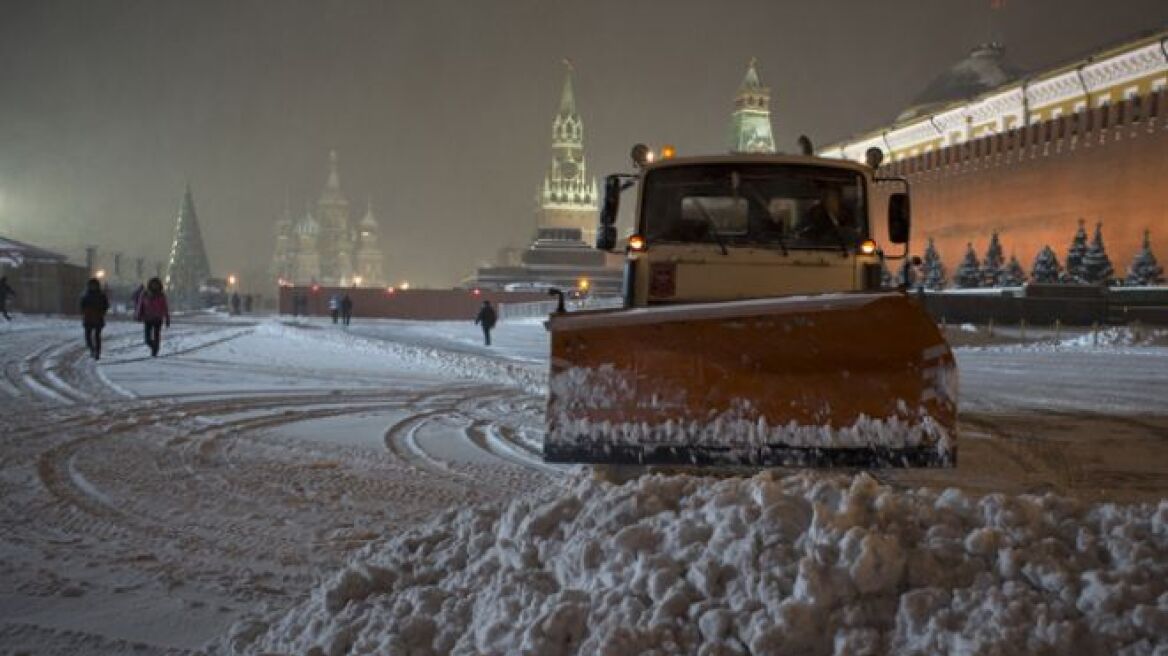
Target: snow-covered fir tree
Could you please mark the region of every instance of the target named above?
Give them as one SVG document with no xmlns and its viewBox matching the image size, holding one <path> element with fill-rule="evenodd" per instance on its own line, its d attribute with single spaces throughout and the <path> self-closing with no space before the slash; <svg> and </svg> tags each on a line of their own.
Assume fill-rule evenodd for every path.
<svg viewBox="0 0 1168 656">
<path fill-rule="evenodd" d="M 963 260 L 955 271 L 953 279 L 956 286 L 960 288 L 973 288 L 980 287 L 982 282 L 982 269 L 971 243 L 967 243 L 967 251 Z"/>
<path fill-rule="evenodd" d="M 924 255 L 922 266 L 922 279 L 920 282 L 924 288 L 932 290 L 939 290 L 944 288 L 947 283 L 946 271 L 939 254 L 935 246 L 934 240 L 930 236 Z"/>
<path fill-rule="evenodd" d="M 1126 284 L 1137 286 L 1155 285 L 1164 281 L 1163 272 L 1163 267 L 1159 265 L 1157 260 L 1151 249 L 1150 242 L 1150 230 L 1145 230 L 1142 250 L 1135 257 L 1128 270 Z"/>
<path fill-rule="evenodd" d="M 1030 276 L 1032 282 L 1039 283 L 1055 283 L 1059 282 L 1062 271 L 1056 255 L 1052 248 L 1047 244 L 1038 254 L 1035 259 L 1032 268 Z"/>
<path fill-rule="evenodd" d="M 1012 254 L 1008 263 L 1004 269 L 1003 275 L 1000 279 L 1000 285 L 1006 287 L 1021 286 L 1026 282 L 1026 275 L 1024 270 L 1016 256 Z"/>
<path fill-rule="evenodd" d="M 1005 273 L 1005 262 L 998 232 L 993 231 L 982 266 L 981 273 L 983 287 L 993 287 L 1002 286 L 1002 280 Z"/>
<path fill-rule="evenodd" d="M 1080 219 L 1078 229 L 1068 250 L 1066 261 L 1066 266 L 1061 278 L 1062 282 L 1079 283 L 1085 282 L 1083 275 L 1083 260 L 1088 248 L 1084 219 Z"/>
<path fill-rule="evenodd" d="M 1101 232 L 1102 223 L 1098 222 L 1092 241 L 1082 261 L 1082 279 L 1089 284 L 1109 284 L 1114 274 L 1114 270 L 1111 262 L 1106 253 Z"/>
</svg>

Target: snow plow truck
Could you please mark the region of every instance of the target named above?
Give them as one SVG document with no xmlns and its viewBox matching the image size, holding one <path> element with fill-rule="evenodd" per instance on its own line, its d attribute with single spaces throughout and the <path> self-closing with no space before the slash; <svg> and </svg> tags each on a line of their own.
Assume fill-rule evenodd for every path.
<svg viewBox="0 0 1168 656">
<path fill-rule="evenodd" d="M 806 144 L 803 155 L 668 156 L 652 161 L 652 152 L 640 144 L 632 150 L 637 173 L 606 176 L 597 240 L 599 250 L 624 253 L 623 308 L 552 313 L 546 324 L 552 338 L 544 459 L 549 462 L 605 465 L 857 467 L 950 467 L 956 464 L 957 371 L 953 354 L 938 327 L 903 284 L 896 288 L 883 284 L 886 260 L 907 261 L 910 226 L 908 182 L 900 178 L 877 178 L 878 152 L 870 152 L 867 164 L 812 156 Z M 633 232 L 618 245 L 616 227 L 622 192 L 638 188 Z M 885 214 L 887 243 L 904 247 L 900 254 L 886 254 L 872 235 L 878 214 Z M 902 191 L 874 194 L 877 183 Z"/>
</svg>

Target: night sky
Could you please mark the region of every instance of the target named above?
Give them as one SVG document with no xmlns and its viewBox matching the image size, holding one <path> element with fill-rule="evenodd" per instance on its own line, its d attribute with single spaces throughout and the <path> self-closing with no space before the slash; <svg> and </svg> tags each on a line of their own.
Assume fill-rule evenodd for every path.
<svg viewBox="0 0 1168 656">
<path fill-rule="evenodd" d="M 185 182 L 191 183 L 213 271 L 253 280 L 266 272 L 273 246 L 273 226 L 288 195 L 297 214 L 318 195 L 327 175 L 328 150 L 339 151 L 342 186 L 359 218 L 369 197 L 381 221 L 389 277 L 427 286 L 451 286 L 506 245 L 525 246 L 535 226 L 535 193 L 550 160 L 551 119 L 558 105 L 566 56 L 574 62 L 589 168 L 594 176 L 625 168 L 631 143 L 674 143 L 682 154 L 723 152 L 733 95 L 752 55 L 771 94 L 778 148 L 793 151 L 799 133 L 821 144 L 886 123 L 937 75 L 990 37 L 1005 42 L 1007 59 L 1025 71 L 1047 67 L 1168 24 L 1168 3 L 1163 0 L 1008 0 L 994 13 L 989 0 L 647 1 L 555 1 L 551 0 L 386 2 L 2 0 L 0 4 L 0 233 L 78 256 L 86 243 L 154 261 L 164 259 Z"/>
</svg>

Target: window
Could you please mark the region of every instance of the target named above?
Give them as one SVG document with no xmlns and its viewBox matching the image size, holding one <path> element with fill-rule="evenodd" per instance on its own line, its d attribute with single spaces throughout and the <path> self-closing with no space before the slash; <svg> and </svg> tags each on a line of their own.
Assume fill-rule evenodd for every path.
<svg viewBox="0 0 1168 656">
<path fill-rule="evenodd" d="M 707 164 L 669 167 L 648 172 L 644 181 L 640 231 L 650 244 L 657 242 L 723 244 L 727 246 L 799 249 L 826 249 L 853 248 L 867 236 L 867 209 L 862 176 L 857 172 L 812 166 L 769 164 Z"/>
</svg>

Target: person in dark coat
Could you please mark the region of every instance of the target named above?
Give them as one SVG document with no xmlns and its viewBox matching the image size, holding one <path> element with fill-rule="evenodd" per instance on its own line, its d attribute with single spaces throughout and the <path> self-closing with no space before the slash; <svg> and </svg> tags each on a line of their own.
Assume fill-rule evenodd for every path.
<svg viewBox="0 0 1168 656">
<path fill-rule="evenodd" d="M 7 314 L 7 300 L 9 296 L 17 296 L 16 292 L 8 284 L 6 275 L 0 278 L 0 314 L 2 314 L 7 321 L 12 321 L 11 317 Z"/>
<path fill-rule="evenodd" d="M 342 317 L 343 325 L 347 327 L 350 323 L 353 309 L 353 302 L 349 295 L 345 294 L 341 299 L 340 304 L 340 310 Z"/>
<path fill-rule="evenodd" d="M 237 292 L 234 292 L 230 298 L 231 312 L 232 315 L 239 315 L 241 308 L 241 298 Z"/>
<path fill-rule="evenodd" d="M 474 321 L 475 324 L 481 325 L 484 335 L 485 345 L 491 346 L 490 332 L 494 327 L 497 321 L 497 315 L 494 309 L 488 300 L 484 300 L 481 308 Z"/>
<path fill-rule="evenodd" d="M 137 319 L 144 323 L 145 341 L 151 350 L 151 355 L 157 357 L 160 347 L 161 331 L 164 321 L 167 328 L 171 327 L 167 300 L 161 280 L 155 276 L 149 280 L 145 291 L 139 299 L 136 315 Z"/>
<path fill-rule="evenodd" d="M 86 289 L 80 300 L 80 307 L 86 344 L 94 360 L 100 359 L 102 339 L 102 333 L 105 323 L 105 318 L 110 306 L 108 297 L 101 288 L 100 281 L 96 278 L 92 278 L 87 281 Z"/>
</svg>

